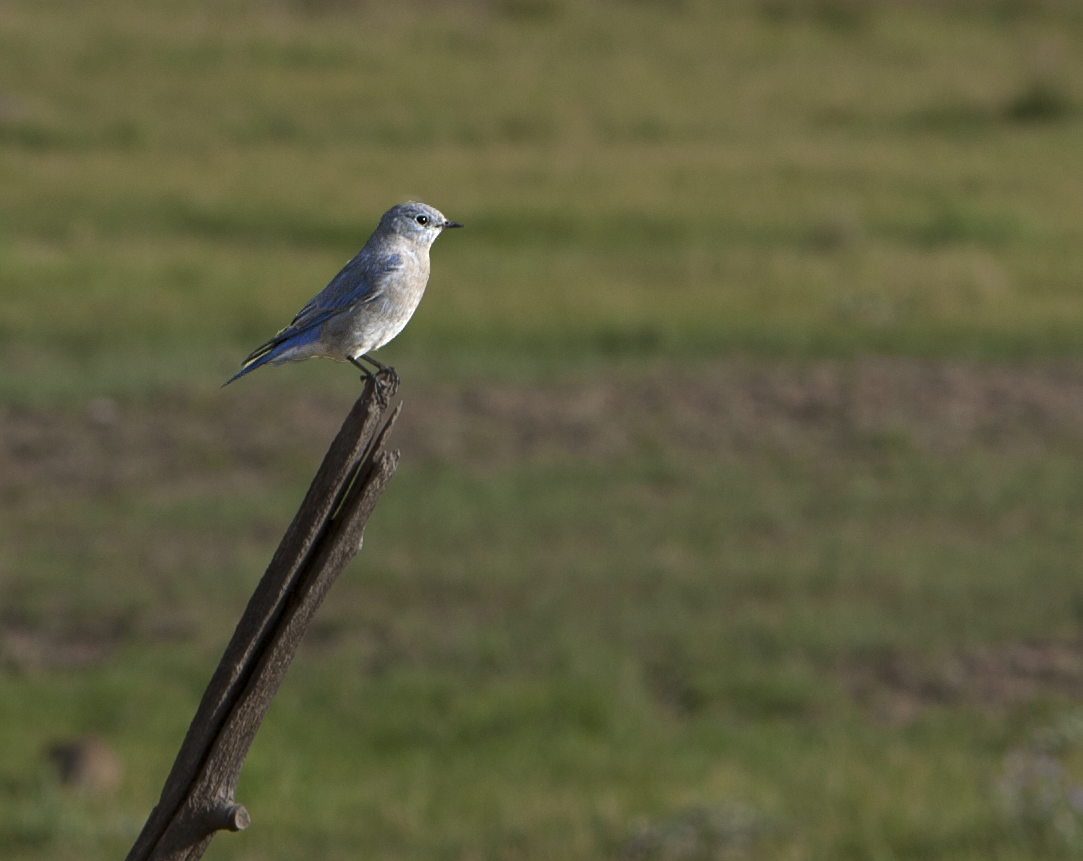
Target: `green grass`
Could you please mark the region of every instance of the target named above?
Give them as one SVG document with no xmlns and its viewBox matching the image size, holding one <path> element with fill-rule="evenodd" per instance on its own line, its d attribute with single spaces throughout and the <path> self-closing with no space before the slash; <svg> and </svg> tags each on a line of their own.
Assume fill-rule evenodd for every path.
<svg viewBox="0 0 1083 861">
<path fill-rule="evenodd" d="M 1074 638 L 1082 596 L 1075 567 L 1083 545 L 1083 481 L 1077 449 L 1049 449 L 1041 456 L 981 450 L 946 459 L 875 442 L 861 454 L 826 450 L 814 461 L 765 451 L 708 465 L 678 454 L 599 463 L 544 459 L 479 474 L 439 463 L 404 465 L 372 521 L 363 557 L 336 587 L 257 739 L 238 794 L 256 817 L 250 834 L 217 839 L 211 857 L 506 857 L 610 858 L 636 825 L 696 805 L 747 804 L 780 825 L 757 844 L 765 857 L 1037 857 L 994 795 L 1002 758 L 1066 708 L 1056 697 L 993 709 L 932 701 L 917 720 L 898 727 L 871 719 L 846 693 L 847 667 L 876 667 L 885 655 L 904 654 L 930 666 L 951 653 L 990 643 Z M 0 841 L 8 858 L 103 857 L 121 851 L 155 794 L 225 637 L 269 551 L 251 553 L 243 539 L 288 501 L 154 503 L 142 492 L 96 501 L 94 514 L 40 507 L 22 515 L 20 565 L 7 568 L 6 587 L 32 615 L 31 591 L 51 588 L 44 626 L 112 618 L 124 623 L 114 659 L 89 670 L 0 675 L 8 815 L 0 820 Z M 131 770 L 122 795 L 111 805 L 66 796 L 50 784 L 38 753 L 48 739 L 89 730 L 112 739 Z M 58 534 L 77 522 L 129 550 L 167 548 L 157 554 L 96 556 L 94 539 L 65 539 L 61 550 L 91 557 L 55 559 Z M 147 639 L 161 612 L 181 614 L 180 640 Z"/>
<path fill-rule="evenodd" d="M 55 355 L 69 367 L 119 349 L 160 351 L 174 370 L 165 382 L 151 367 L 136 377 L 153 389 L 174 380 L 215 381 L 252 345 L 280 326 L 352 254 L 386 206 L 411 194 L 435 202 L 471 227 L 437 246 L 432 291 L 395 354 L 431 375 L 436 355 L 491 354 L 490 367 L 548 368 L 543 356 L 638 351 L 645 342 L 671 353 L 849 354 L 866 349 L 939 354 L 1042 355 L 1077 352 L 1083 330 L 1078 291 L 1083 261 L 1076 165 L 1083 98 L 1083 26 L 1070 5 L 1038 4 L 1017 15 L 982 14 L 980 5 L 936 13 L 883 3 L 839 26 L 849 4 L 516 4 L 385 12 L 358 3 L 326 10 L 255 3 L 181 7 L 116 3 L 102 5 L 8 3 L 0 46 L 4 87 L 0 126 L 0 283 L 4 292 L 0 336 L 9 353 Z M 59 372 L 46 358 L 29 361 L 25 373 L 47 379 Z M 98 387 L 126 387 L 119 370 L 96 371 Z"/>
<path fill-rule="evenodd" d="M 75 3 L 0 2 L 0 855 L 9 859 L 114 858 L 126 851 L 151 807 L 217 658 L 326 444 L 289 411 L 347 401 L 356 374 L 324 362 L 262 372 L 220 393 L 216 387 L 352 256 L 387 206 L 417 196 L 468 225 L 435 246 L 431 288 L 410 327 L 386 352 L 410 391 L 637 379 L 662 372 L 710 377 L 724 357 L 794 365 L 873 352 L 1006 363 L 1078 358 L 1083 346 L 1083 16 L 1070 1 L 914 3 L 776 0 L 719 3 L 528 0 L 387 7 L 348 0 Z M 327 600 L 255 743 L 237 795 L 254 816 L 249 833 L 216 837 L 209 858 L 630 859 L 629 835 L 668 837 L 712 810 L 744 821 L 714 847 L 753 857 L 796 859 L 1033 859 L 1078 855 L 1083 839 L 1049 811 L 1010 812 L 999 795 L 1009 751 L 1041 752 L 1040 740 L 1078 717 L 1079 696 L 1052 677 L 1019 694 L 1018 649 L 1080 660 L 1083 448 L 1071 434 L 932 452 L 900 430 L 823 441 L 811 429 L 799 444 L 687 449 L 647 433 L 626 453 L 539 452 L 496 461 L 407 457 L 372 520 L 364 551 Z M 88 799 L 59 786 L 42 753 L 52 740 L 86 732 L 104 735 L 127 765 L 118 796 Z M 48 654 L 88 643 L 112 647 L 106 659 L 78 666 L 22 659 L 3 637 L 31 630 Z M 87 423 L 87 401 L 105 395 L 119 400 L 120 425 Z M 254 393 L 267 399 L 247 424 L 229 418 L 228 405 Z M 1056 750 L 1068 774 L 1083 774 L 1079 739 Z M 668 845 L 649 857 L 704 858 Z"/>
</svg>

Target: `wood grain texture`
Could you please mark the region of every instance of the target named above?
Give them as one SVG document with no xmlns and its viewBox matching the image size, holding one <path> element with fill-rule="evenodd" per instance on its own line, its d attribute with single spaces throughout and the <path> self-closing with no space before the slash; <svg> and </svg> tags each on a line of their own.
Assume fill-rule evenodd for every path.
<svg viewBox="0 0 1083 861">
<path fill-rule="evenodd" d="M 251 598 L 200 703 L 158 802 L 128 856 L 126 861 L 194 861 L 202 856 L 216 830 L 244 830 L 251 820 L 246 809 L 234 801 L 235 787 L 247 753 L 263 718 L 318 607 L 343 568 L 361 548 L 365 524 L 397 466 L 398 453 L 384 451 L 384 444 L 400 408 L 379 428 L 398 381 L 392 371 L 369 378 L 325 456 L 302 503 Z"/>
</svg>

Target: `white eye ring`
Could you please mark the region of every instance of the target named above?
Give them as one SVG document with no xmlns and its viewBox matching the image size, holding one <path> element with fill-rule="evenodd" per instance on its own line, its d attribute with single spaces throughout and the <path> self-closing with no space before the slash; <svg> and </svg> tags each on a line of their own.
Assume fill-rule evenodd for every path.
<svg viewBox="0 0 1083 861">
<path fill-rule="evenodd" d="M 428 224 L 429 220 L 428 216 L 422 214 L 416 216 L 415 220 L 418 224 L 423 226 Z"/>
</svg>

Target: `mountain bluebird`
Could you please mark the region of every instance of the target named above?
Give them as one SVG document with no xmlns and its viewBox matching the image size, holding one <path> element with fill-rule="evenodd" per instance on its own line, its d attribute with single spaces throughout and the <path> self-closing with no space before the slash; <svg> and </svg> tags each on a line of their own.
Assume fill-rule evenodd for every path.
<svg viewBox="0 0 1083 861">
<path fill-rule="evenodd" d="M 365 360 L 383 372 L 387 367 L 366 354 L 390 342 L 405 326 L 421 301 L 430 273 L 429 248 L 443 229 L 463 227 L 459 223 L 448 221 L 437 209 L 418 202 L 406 202 L 388 210 L 362 249 L 321 292 L 305 305 L 288 326 L 254 351 L 244 362 L 241 370 L 224 385 L 265 364 L 325 357 L 351 362 L 371 377 L 372 372 L 359 362 Z"/>
</svg>

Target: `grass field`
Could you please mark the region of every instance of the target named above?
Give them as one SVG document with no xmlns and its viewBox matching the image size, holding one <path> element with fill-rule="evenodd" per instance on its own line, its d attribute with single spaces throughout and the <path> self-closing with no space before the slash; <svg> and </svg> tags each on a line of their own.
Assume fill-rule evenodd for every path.
<svg viewBox="0 0 1083 861">
<path fill-rule="evenodd" d="M 79 3 L 0 0 L 0 854 L 6 859 L 116 858 L 126 852 L 151 807 L 230 631 L 358 387 L 354 371 L 322 361 L 260 372 L 223 391 L 218 385 L 338 270 L 390 204 L 415 196 L 468 225 L 436 243 L 431 288 L 408 330 L 380 355 L 403 374 L 402 465 L 371 522 L 364 551 L 329 596 L 257 739 L 237 792 L 254 817 L 248 833 L 216 837 L 207 858 L 552 859 L 1042 859 L 1083 855 L 1083 294 L 1083 13 L 1067 0 L 649 2 L 520 0 L 387 7 L 347 0 Z M 105 738 L 125 766 L 118 791 L 95 796 L 61 785 L 45 751 L 84 732 Z"/>
</svg>

